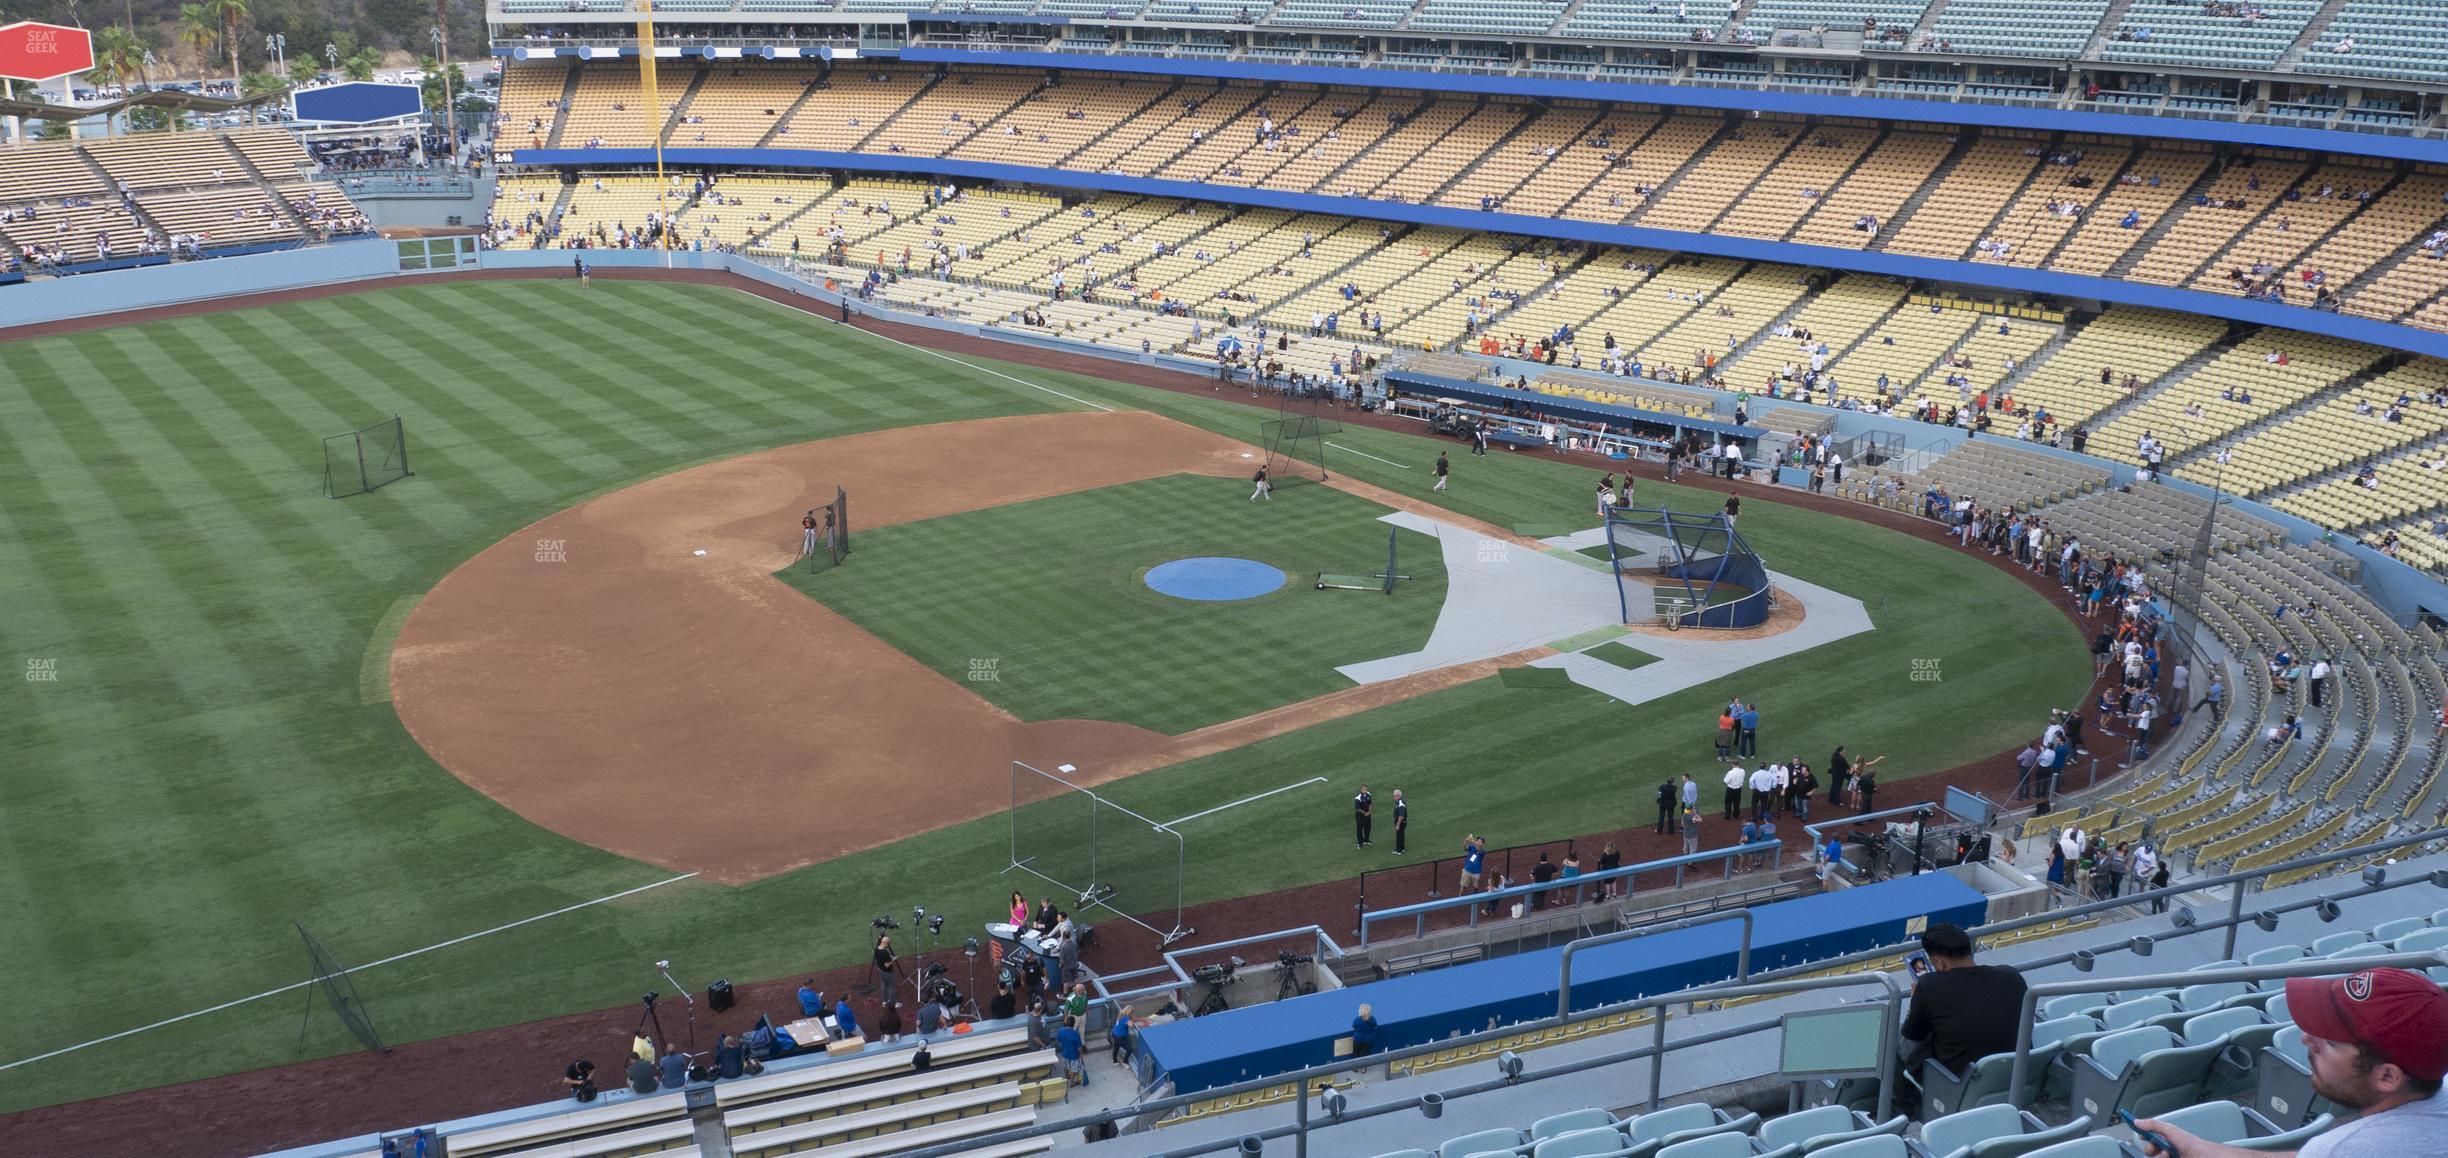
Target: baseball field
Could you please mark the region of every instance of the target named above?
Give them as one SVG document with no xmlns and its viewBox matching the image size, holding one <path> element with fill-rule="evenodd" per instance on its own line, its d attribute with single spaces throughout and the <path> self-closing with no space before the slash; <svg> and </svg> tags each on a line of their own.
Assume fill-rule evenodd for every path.
<svg viewBox="0 0 2448 1158">
<path fill-rule="evenodd" d="M 1877 629 L 1633 708 L 1586 690 L 1517 690 L 1477 669 L 1364 697 L 1334 667 L 1418 648 L 1446 587 L 1434 550 L 1404 547 L 1410 581 L 1392 596 L 1309 590 L 1302 574 L 1382 561 L 1388 511 L 1428 512 L 1491 535 L 1588 524 L 1589 472 L 1537 455 L 1457 456 L 1452 490 L 1431 494 L 1429 439 L 1356 425 L 1333 437 L 1339 486 L 1285 487 L 1271 503 L 1248 503 L 1248 445 L 1273 413 L 1239 394 L 1182 393 L 912 348 L 725 288 L 600 280 L 437 283 L 134 324 L 0 345 L 0 651 L 23 670 L 0 711 L 0 977 L 0 1112 L 339 1053 L 357 1044 L 326 1014 L 301 1025 L 302 923 L 350 965 L 366 1011 L 394 1043 L 633 1002 L 662 957 L 697 977 L 767 978 L 862 960 L 869 917 L 923 903 L 970 931 L 1006 903 L 1008 760 L 1075 758 L 1112 798 L 1150 817 L 1181 817 L 1322 775 L 1330 780 L 1187 823 L 1191 903 L 1347 877 L 1384 859 L 1349 847 L 1349 785 L 1404 788 L 1418 846 L 1443 849 L 1472 829 L 1505 844 L 1633 824 L 1664 774 L 1708 771 L 1713 711 L 1730 694 L 1761 703 L 1766 750 L 1885 752 L 1891 782 L 1997 754 L 2090 681 L 2081 638 L 2040 595 L 1981 560 L 1903 534 L 1762 499 L 1743 504 L 1742 534 L 1776 570 L 1863 601 Z M 366 495 L 323 498 L 321 438 L 400 414 L 415 475 Z M 1198 554 L 1256 558 L 1295 577 L 1282 592 L 1241 603 L 1186 605 L 1143 586 L 1146 568 Z M 855 551 L 838 570 L 795 571 L 799 509 L 848 490 Z M 1714 494 L 1644 480 L 1641 501 L 1710 511 Z"/>
</svg>

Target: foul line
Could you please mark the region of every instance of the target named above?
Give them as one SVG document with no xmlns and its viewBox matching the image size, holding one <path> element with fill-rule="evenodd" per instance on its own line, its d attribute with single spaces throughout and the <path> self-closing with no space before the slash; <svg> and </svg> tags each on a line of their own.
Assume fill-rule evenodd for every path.
<svg viewBox="0 0 2448 1158">
<path fill-rule="evenodd" d="M 1173 826 L 1207 816 L 1274 795 L 1312 784 L 1328 782 L 1328 778 L 1321 775 L 1299 782 L 1283 786 L 1158 825 L 1159 830 L 1171 831 Z"/>
<path fill-rule="evenodd" d="M 1330 441 L 1326 441 L 1324 445 L 1332 447 L 1401 469 L 1408 469 L 1407 465 L 1399 463 Z"/>
<path fill-rule="evenodd" d="M 995 370 L 967 362 L 935 350 L 920 346 L 874 331 L 858 331 L 875 338 L 985 374 L 1040 391 L 1104 412 L 1113 413 L 1116 408 L 1075 396 Z M 779 302 L 739 287 L 733 286 L 736 291 L 761 300 L 784 306 L 815 317 L 825 318 L 821 312 L 791 303 Z M 876 316 L 868 312 L 859 310 L 859 316 Z"/>
<path fill-rule="evenodd" d="M 394 963 L 493 934 L 696 877 L 698 873 L 692 872 L 562 908 L 382 959 L 341 970 L 344 975 Z M 131 1029 L 0 1065 L 0 1072 L 120 1039 L 314 985 L 317 981 L 309 979 Z"/>
</svg>

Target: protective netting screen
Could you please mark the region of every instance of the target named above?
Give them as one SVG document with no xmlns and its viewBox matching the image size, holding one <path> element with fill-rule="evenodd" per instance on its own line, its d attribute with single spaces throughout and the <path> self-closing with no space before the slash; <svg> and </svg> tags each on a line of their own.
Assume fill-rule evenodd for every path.
<svg viewBox="0 0 2448 1158">
<path fill-rule="evenodd" d="M 1678 512 L 1663 508 L 1622 508 L 1608 512 L 1605 530 L 1628 622 L 1655 614 L 1680 615 L 1680 626 L 1743 627 L 1764 623 L 1773 605 L 1766 564 L 1744 542 L 1731 519 L 1723 515 Z"/>
<path fill-rule="evenodd" d="M 1012 765 L 1010 825 L 1011 861 L 1008 871 L 1035 877 L 1042 885 L 1015 884 L 1025 895 L 1053 894 L 1058 905 L 1082 914 L 1102 909 L 1170 940 L 1179 935 L 1186 846 L 1179 832 L 1071 781 L 1069 772 L 1042 770 L 1016 760 Z"/>
<path fill-rule="evenodd" d="M 343 497 L 364 493 L 410 475 L 403 422 L 399 416 L 350 433 L 324 438 L 324 492 L 327 497 Z"/>
</svg>

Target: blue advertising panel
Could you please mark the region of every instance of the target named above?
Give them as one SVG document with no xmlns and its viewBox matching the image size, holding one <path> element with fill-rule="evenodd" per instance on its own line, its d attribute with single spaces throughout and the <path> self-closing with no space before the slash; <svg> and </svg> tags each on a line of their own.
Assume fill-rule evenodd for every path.
<svg viewBox="0 0 2448 1158">
<path fill-rule="evenodd" d="M 419 116 L 423 111 L 421 86 L 413 84 L 351 82 L 324 87 L 299 90 L 292 93 L 292 112 L 297 122 L 344 125 L 385 122 Z"/>
</svg>

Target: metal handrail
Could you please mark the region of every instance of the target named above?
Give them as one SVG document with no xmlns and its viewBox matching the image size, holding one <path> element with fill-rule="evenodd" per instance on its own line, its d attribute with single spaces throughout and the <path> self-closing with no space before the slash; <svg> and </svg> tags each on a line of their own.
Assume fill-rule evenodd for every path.
<svg viewBox="0 0 2448 1158">
<path fill-rule="evenodd" d="M 1119 1107 L 1061 1121 L 1039 1123 L 905 1152 L 898 1158 L 944 1158 L 970 1150 L 1077 1130 L 1093 1125 L 1170 1112 L 1202 1102 L 1273 1089 L 1297 1080 L 1303 1088 L 1295 1122 L 1250 1134 L 1259 1139 L 1294 1137 L 1297 1155 L 1305 1155 L 1310 1124 L 1308 1091 L 1320 1078 L 1423 1057 L 1456 1048 L 1559 1027 L 1574 1019 L 1549 1017 L 1315 1067 L 1289 1075 L 1277 1075 Z M 1674 1042 L 1671 1048 L 1655 1043 L 1513 1075 L 1352 1110 L 1335 1117 L 1335 1123 L 1349 1123 L 1415 1109 L 1429 1096 L 1445 1099 L 1468 1096 L 1523 1083 L 1570 1076 L 1606 1066 L 1651 1058 L 1651 1107 L 1659 1104 L 1663 1056 L 1675 1050 L 1709 1045 L 1778 1028 L 1782 1018 L 1770 1018 L 1711 1031 Z M 1868 986 L 1879 987 L 1889 1037 L 1901 1022 L 1901 1005 L 1911 990 L 1902 980 L 1888 972 L 1747 983 L 1720 983 L 1627 1001 L 1589 1011 L 1581 1017 L 1612 1016 L 1654 1010 L 1661 1035 L 1669 1006 Z M 1882 1051 L 1879 1118 L 1889 1117 L 1896 1064 L 1895 1050 Z M 1181 1158 L 1235 1148 L 1242 1140 L 1234 1137 L 1163 1152 L 1156 1158 Z"/>
<path fill-rule="evenodd" d="M 1412 917 L 1423 936 L 1427 915 L 1469 905 L 1473 910 L 1470 927 L 1477 927 L 1476 907 L 1568 887 L 1562 880 L 1533 883 L 1415 903 L 1386 910 L 1360 912 L 1359 919 L 1359 948 L 1370 948 L 1370 930 L 1375 922 Z M 1766 853 L 1772 857 L 1768 872 L 1782 870 L 1782 842 L 1759 841 L 1706 852 L 1688 854 L 1572 877 L 1569 883 L 1579 904 L 1581 887 L 1619 879 L 1629 880 L 1635 873 L 1674 869 L 1680 886 L 1682 868 L 1723 860 L 1726 865 L 1725 879 L 1731 879 L 1736 858 Z"/>
<path fill-rule="evenodd" d="M 1578 950 L 1598 947 L 1641 936 L 1733 920 L 1740 920 L 1743 927 L 1738 949 L 1736 982 L 1748 982 L 1750 974 L 1750 955 L 1755 933 L 1755 919 L 1751 909 L 1745 909 L 1705 914 L 1660 924 L 1626 929 L 1576 940 L 1563 947 L 1559 963 L 1558 1018 L 1568 1018 L 1571 1010 L 1572 969 L 1573 959 Z"/>
<path fill-rule="evenodd" d="M 2139 989 L 2171 989 L 2194 985 L 2260 981 L 2284 978 L 2329 976 L 2380 968 L 2424 969 L 2448 965 L 2448 949 L 2425 952 L 2411 952 L 2364 956 L 2349 959 L 2309 958 L 2267 966 L 2232 966 L 2183 972 L 2051 982 L 2028 986 L 2022 999 L 2013 1066 L 2007 1087 L 2009 1100 L 2021 1107 L 2025 1082 L 2029 1074 L 2034 1018 L 2039 1005 L 2049 998 L 2070 994 L 2103 993 Z"/>
</svg>

